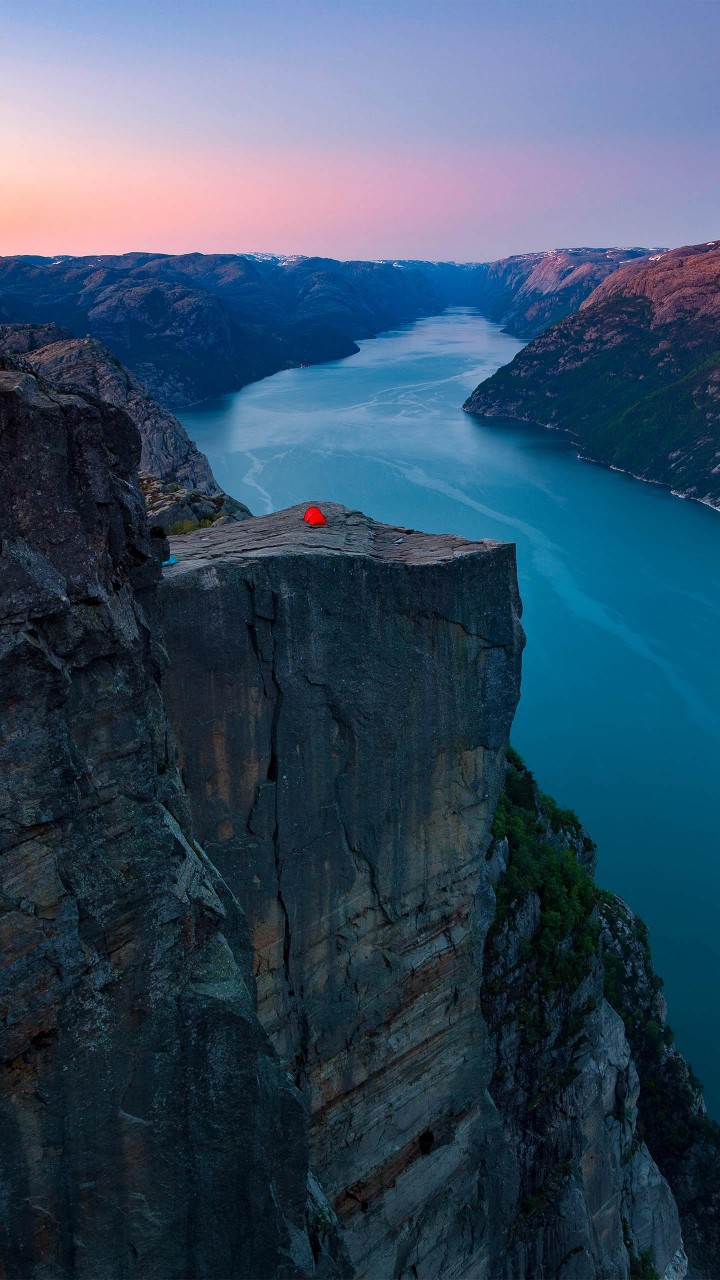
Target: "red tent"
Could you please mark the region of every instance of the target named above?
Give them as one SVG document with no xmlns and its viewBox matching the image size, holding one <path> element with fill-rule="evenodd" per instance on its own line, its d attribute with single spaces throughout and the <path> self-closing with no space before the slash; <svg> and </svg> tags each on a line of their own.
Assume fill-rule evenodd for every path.
<svg viewBox="0 0 720 1280">
<path fill-rule="evenodd" d="M 318 506 L 310 506 L 306 511 L 303 518 L 307 524 L 314 526 L 326 525 L 327 521 Z"/>
</svg>

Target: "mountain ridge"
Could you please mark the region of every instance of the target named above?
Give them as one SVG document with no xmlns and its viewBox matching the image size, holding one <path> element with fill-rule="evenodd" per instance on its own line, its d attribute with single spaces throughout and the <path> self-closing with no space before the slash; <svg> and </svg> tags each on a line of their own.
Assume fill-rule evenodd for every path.
<svg viewBox="0 0 720 1280">
<path fill-rule="evenodd" d="M 666 251 L 650 260 L 625 267 L 599 285 L 574 313 L 543 332 L 503 368 L 477 387 L 462 407 L 480 416 L 520 419 L 568 431 L 584 457 L 614 466 L 639 478 L 667 485 L 676 494 L 720 508 L 720 244 L 713 242 Z"/>
<path fill-rule="evenodd" d="M 452 302 L 472 306 L 515 336 L 531 339 L 552 323 L 575 310 L 599 283 L 631 262 L 645 260 L 658 250 L 643 248 L 607 248 L 577 247 L 548 250 L 515 255 L 493 261 L 473 263 L 410 263 L 426 271 L 441 296 Z"/>
<path fill-rule="evenodd" d="M 650 250 L 572 249 L 551 251 L 480 264 L 429 263 L 395 260 L 368 262 L 317 257 L 196 253 L 180 255 L 144 253 L 39 259 L 31 257 L 0 258 L 0 322 L 39 326 L 51 322 L 77 338 L 91 337 L 103 342 L 166 409 L 230 391 L 287 367 L 345 357 L 357 351 L 357 341 L 455 305 L 471 305 L 521 336 L 530 336 L 545 324 L 577 306 L 597 283 L 631 255 L 646 256 Z"/>
</svg>

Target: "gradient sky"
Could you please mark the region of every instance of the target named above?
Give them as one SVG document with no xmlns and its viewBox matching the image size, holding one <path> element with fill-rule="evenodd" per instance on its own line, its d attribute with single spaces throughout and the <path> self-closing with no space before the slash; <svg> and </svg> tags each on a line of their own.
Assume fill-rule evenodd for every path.
<svg viewBox="0 0 720 1280">
<path fill-rule="evenodd" d="M 713 0 L 371 0 L 126 0 L 114 6 L 101 0 L 37 0 L 25 7 L 0 0 L 0 253 L 94 253 L 136 250 L 319 253 L 341 257 L 407 257 L 481 259 L 563 245 L 683 244 L 720 236 L 720 2 Z"/>
</svg>

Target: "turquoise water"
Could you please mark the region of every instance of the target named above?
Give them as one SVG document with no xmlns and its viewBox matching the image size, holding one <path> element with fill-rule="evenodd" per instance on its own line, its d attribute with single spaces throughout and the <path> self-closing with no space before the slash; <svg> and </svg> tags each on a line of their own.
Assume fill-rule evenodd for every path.
<svg viewBox="0 0 720 1280">
<path fill-rule="evenodd" d="M 515 541 L 527 636 L 522 698 L 512 738 L 547 792 L 576 809 L 599 845 L 598 881 L 621 894 L 647 922 L 678 1042 L 705 1084 L 709 1107 L 720 1117 L 720 1027 L 716 986 L 720 966 L 720 868 L 716 790 L 720 768 L 720 683 L 717 644 L 720 603 L 720 514 L 651 486 L 577 459 L 563 437 L 518 423 L 485 423 L 462 413 L 459 406 L 477 382 L 513 356 L 521 344 L 478 316 L 458 310 L 363 343 L 359 354 L 347 360 L 283 373 L 182 414 L 184 423 L 212 463 L 218 482 L 258 514 L 302 501 L 337 500 L 393 524 Z"/>
</svg>

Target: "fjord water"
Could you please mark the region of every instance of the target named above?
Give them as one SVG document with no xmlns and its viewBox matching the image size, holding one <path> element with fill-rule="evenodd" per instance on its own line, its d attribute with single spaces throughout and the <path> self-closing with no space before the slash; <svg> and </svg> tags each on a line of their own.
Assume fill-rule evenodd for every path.
<svg viewBox="0 0 720 1280">
<path fill-rule="evenodd" d="M 565 438 L 538 427 L 477 420 L 459 408 L 477 382 L 511 359 L 522 344 L 471 312 L 456 310 L 361 344 L 361 353 L 343 361 L 285 372 L 183 413 L 183 423 L 209 457 L 219 484 L 259 514 L 304 501 L 336 500 L 381 520 L 430 531 L 515 541 L 528 644 L 524 659 L 523 691 L 512 739 L 545 790 L 576 810 L 598 844 L 598 882 L 621 894 L 650 926 L 656 968 L 664 977 L 670 1020 L 680 1047 L 704 1082 L 710 1111 L 720 1118 L 720 1016 L 716 994 L 720 962 L 720 850 L 717 791 L 720 774 L 720 677 L 717 664 L 720 611 L 720 513 L 577 458 Z"/>
</svg>

